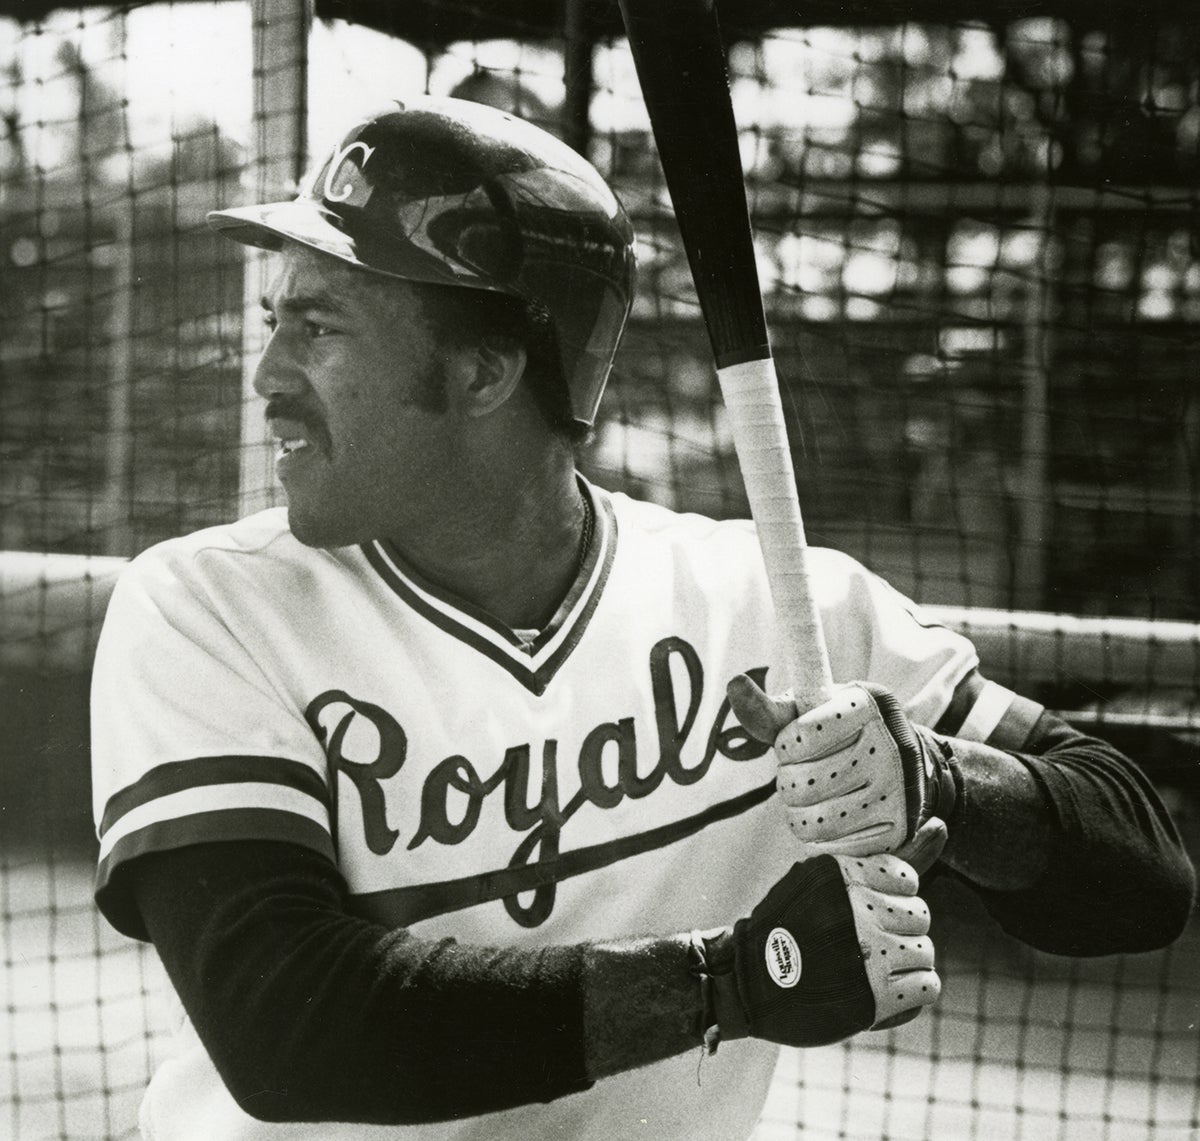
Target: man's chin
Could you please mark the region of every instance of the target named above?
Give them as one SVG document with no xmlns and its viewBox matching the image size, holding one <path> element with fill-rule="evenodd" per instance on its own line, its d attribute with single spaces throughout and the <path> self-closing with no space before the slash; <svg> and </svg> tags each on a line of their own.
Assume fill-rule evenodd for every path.
<svg viewBox="0 0 1200 1141">
<path fill-rule="evenodd" d="M 287 512 L 290 532 L 299 542 L 308 547 L 319 549 L 330 549 L 354 545 L 362 541 L 346 524 L 346 520 L 336 520 L 316 518 L 289 505 Z"/>
</svg>

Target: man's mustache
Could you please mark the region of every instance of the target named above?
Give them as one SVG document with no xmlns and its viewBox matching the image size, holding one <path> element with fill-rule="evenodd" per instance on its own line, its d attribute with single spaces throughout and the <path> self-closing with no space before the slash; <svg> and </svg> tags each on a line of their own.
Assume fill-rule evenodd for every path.
<svg viewBox="0 0 1200 1141">
<path fill-rule="evenodd" d="M 294 420 L 315 433 L 324 433 L 325 425 L 320 415 L 300 401 L 288 396 L 272 396 L 266 404 L 265 416 L 266 420 Z"/>
<path fill-rule="evenodd" d="M 284 396 L 275 396 L 268 400 L 265 410 L 265 417 L 268 422 L 275 420 L 285 420 L 297 422 L 303 425 L 308 433 L 312 442 L 327 448 L 330 442 L 328 432 L 321 415 L 298 399 Z"/>
</svg>

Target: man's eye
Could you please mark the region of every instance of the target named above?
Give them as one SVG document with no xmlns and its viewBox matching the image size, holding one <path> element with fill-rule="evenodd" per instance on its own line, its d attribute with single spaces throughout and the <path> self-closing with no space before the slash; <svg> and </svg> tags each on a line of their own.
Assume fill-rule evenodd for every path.
<svg viewBox="0 0 1200 1141">
<path fill-rule="evenodd" d="M 306 330 L 310 337 L 317 338 L 330 335 L 336 331 L 331 328 L 318 322 L 309 320 L 305 322 Z"/>
</svg>

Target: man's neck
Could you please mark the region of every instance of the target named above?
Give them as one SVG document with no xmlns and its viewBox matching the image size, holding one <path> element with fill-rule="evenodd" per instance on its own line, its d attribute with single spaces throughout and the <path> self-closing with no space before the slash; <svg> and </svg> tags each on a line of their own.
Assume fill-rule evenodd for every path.
<svg viewBox="0 0 1200 1141">
<path fill-rule="evenodd" d="M 464 481 L 447 513 L 423 533 L 394 536 L 392 541 L 411 565 L 428 580 L 484 610 L 512 629 L 540 629 L 550 621 L 575 580 L 585 554 L 583 546 L 587 509 L 574 469 L 574 456 L 567 447 L 544 454 L 536 465 L 501 465 L 473 481 Z"/>
</svg>

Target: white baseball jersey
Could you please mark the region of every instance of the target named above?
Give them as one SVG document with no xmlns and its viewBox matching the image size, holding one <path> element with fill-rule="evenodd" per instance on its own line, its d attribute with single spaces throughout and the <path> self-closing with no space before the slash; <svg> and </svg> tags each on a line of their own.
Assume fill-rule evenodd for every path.
<svg viewBox="0 0 1200 1141">
<path fill-rule="evenodd" d="M 738 672 L 768 669 L 767 688 L 782 689 L 765 576 L 752 525 L 678 514 L 587 486 L 598 520 L 590 552 L 553 622 L 528 643 L 488 615 L 422 580 L 387 542 L 328 551 L 305 548 L 291 536 L 282 508 L 160 545 L 136 559 L 116 588 L 98 651 L 93 706 L 95 809 L 101 843 L 98 884 L 134 855 L 224 838 L 287 840 L 335 860 L 362 915 L 430 937 L 519 946 L 721 926 L 747 913 L 796 858 L 774 791 L 772 751 L 747 738 L 730 716 L 724 686 Z M 144 1128 L 157 1141 L 269 1138 L 605 1139 L 642 1136 L 660 1141 L 747 1137 L 756 1123 L 773 1070 L 777 1049 L 757 1040 L 728 1043 L 697 1072 L 698 1051 L 619 1076 L 553 1102 L 435 1126 L 281 1125 L 254 1121 L 230 1098 L 190 1025 L 184 1023 L 177 1055 L 154 1075 L 143 1109 Z M 901 596 L 845 555 L 814 550 L 811 564 L 836 679 L 869 678 L 891 688 L 914 719 L 932 725 L 977 662 L 970 644 L 942 627 L 924 624 Z"/>
</svg>

